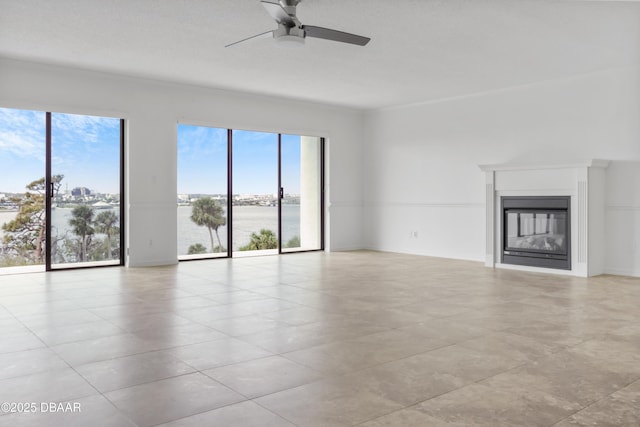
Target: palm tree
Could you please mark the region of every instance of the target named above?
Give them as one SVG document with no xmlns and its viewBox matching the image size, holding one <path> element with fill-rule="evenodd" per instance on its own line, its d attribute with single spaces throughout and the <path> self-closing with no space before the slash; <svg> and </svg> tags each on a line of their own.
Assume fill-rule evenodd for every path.
<svg viewBox="0 0 640 427">
<path fill-rule="evenodd" d="M 278 241 L 276 236 L 274 232 L 270 230 L 266 229 L 261 229 L 259 234 L 253 233 L 251 235 L 250 242 L 246 245 L 239 248 L 240 251 L 258 250 L 269 249 L 277 249 L 278 245 Z"/>
<path fill-rule="evenodd" d="M 109 210 L 98 213 L 94 221 L 95 231 L 106 235 L 106 259 L 111 259 L 112 254 L 111 251 L 111 242 L 112 236 L 116 235 L 119 231 L 119 227 L 117 225 L 118 221 L 118 217 L 113 211 Z"/>
<path fill-rule="evenodd" d="M 85 205 L 80 205 L 72 209 L 72 217 L 69 221 L 69 225 L 73 227 L 73 233 L 80 237 L 80 259 L 82 262 L 87 261 L 87 255 L 88 237 L 94 234 L 95 231 L 92 226 L 94 211 L 92 207 Z"/>
<path fill-rule="evenodd" d="M 204 197 L 195 201 L 192 207 L 191 219 L 197 226 L 207 226 L 210 235 L 211 247 L 211 252 L 222 249 L 222 247 L 218 232 L 218 227 L 226 225 L 226 220 L 224 216 L 224 209 L 214 200 L 210 197 Z M 219 244 L 217 249 L 214 244 L 213 233 L 214 230 Z"/>
</svg>

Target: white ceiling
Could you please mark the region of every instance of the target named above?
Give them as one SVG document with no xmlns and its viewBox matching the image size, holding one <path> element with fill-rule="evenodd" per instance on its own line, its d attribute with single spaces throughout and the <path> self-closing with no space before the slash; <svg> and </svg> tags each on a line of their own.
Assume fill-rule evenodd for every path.
<svg viewBox="0 0 640 427">
<path fill-rule="evenodd" d="M 223 45 L 276 27 L 257 0 L 0 0 L 0 56 L 200 85 L 308 100 L 366 109 L 408 104 L 464 95 L 640 63 L 640 3 L 635 1 L 525 0 L 303 0 L 298 7 L 298 16 L 303 23 L 341 30 L 371 37 L 369 45 L 361 47 L 308 38 L 305 47 L 295 49 L 279 46 L 271 39 L 259 39 L 229 48 Z"/>
</svg>

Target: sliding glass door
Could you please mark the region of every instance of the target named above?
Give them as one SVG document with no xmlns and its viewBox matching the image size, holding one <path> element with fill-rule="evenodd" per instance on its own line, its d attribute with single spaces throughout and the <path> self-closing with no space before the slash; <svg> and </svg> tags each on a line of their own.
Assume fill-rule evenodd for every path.
<svg viewBox="0 0 640 427">
<path fill-rule="evenodd" d="M 45 162 L 46 140 L 46 116 L 45 112 L 0 108 L 0 269 L 5 272 L 34 271 L 44 271 L 46 254 L 45 227 L 46 218 L 45 205 Z"/>
<path fill-rule="evenodd" d="M 278 229 L 279 220 L 278 213 L 278 150 L 279 134 L 249 131 L 232 130 L 232 150 L 233 232 L 233 256 L 243 256 L 273 254 L 277 254 L 279 238 Z"/>
<path fill-rule="evenodd" d="M 122 228 L 123 208 L 121 202 L 123 191 L 123 123 L 122 119 L 7 109 L 0 109 L 0 165 L 2 172 L 0 183 L 0 268 L 17 267 L 24 269 L 36 267 L 41 270 L 102 265 L 123 265 Z"/>
<path fill-rule="evenodd" d="M 213 128 L 179 124 L 178 129 L 178 244 L 180 260 L 232 256 L 250 256 L 323 249 L 323 139 L 318 137 Z M 209 211 L 205 216 L 205 203 Z"/>
<path fill-rule="evenodd" d="M 50 264 L 52 269 L 96 265 L 119 265 L 121 261 L 121 119 L 54 113 L 50 113 L 50 169 L 48 183 L 50 206 Z"/>
<path fill-rule="evenodd" d="M 178 192 L 177 196 L 178 232 L 178 258 L 184 260 L 228 256 L 228 220 L 227 215 L 228 205 L 228 129 L 211 128 L 200 126 L 178 125 Z"/>
<path fill-rule="evenodd" d="M 280 157 L 281 161 L 281 252 L 294 252 L 308 250 L 317 250 L 322 248 L 322 213 L 321 209 L 322 201 L 322 154 L 322 143 L 321 138 L 295 135 L 281 135 Z"/>
</svg>

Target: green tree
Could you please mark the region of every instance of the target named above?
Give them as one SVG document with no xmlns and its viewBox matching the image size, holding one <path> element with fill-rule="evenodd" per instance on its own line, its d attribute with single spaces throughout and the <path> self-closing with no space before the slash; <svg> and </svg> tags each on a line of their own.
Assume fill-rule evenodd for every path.
<svg viewBox="0 0 640 427">
<path fill-rule="evenodd" d="M 267 249 L 277 249 L 278 245 L 278 241 L 276 236 L 274 232 L 270 230 L 266 229 L 261 229 L 259 234 L 253 233 L 251 235 L 250 242 L 246 245 L 239 248 L 240 251 L 260 250 Z"/>
<path fill-rule="evenodd" d="M 301 246 L 300 241 L 300 237 L 296 235 L 287 241 L 284 247 L 289 248 L 298 248 Z"/>
<path fill-rule="evenodd" d="M 198 254 L 203 254 L 207 252 L 207 248 L 201 244 L 199 243 L 195 243 L 197 244 L 190 245 L 188 249 L 188 253 L 189 255 Z"/>
<path fill-rule="evenodd" d="M 45 254 L 44 248 L 45 242 L 45 192 L 46 186 L 44 177 L 30 183 L 26 187 L 27 191 L 20 197 L 15 197 L 10 200 L 18 206 L 18 213 L 14 219 L 2 225 L 2 229 L 5 233 L 3 240 L 3 252 L 17 257 L 20 264 L 36 264 L 43 263 Z M 52 179 L 54 196 L 58 193 L 64 175 L 53 175 Z"/>
<path fill-rule="evenodd" d="M 72 231 L 79 237 L 80 245 L 80 261 L 84 262 L 88 260 L 87 248 L 89 247 L 91 236 L 96 232 L 92 226 L 94 211 L 92 207 L 85 205 L 80 205 L 72 209 L 72 217 L 69 221 L 69 225 L 73 227 Z"/>
<path fill-rule="evenodd" d="M 212 252 L 214 252 L 222 248 L 218 232 L 218 227 L 226 225 L 226 220 L 223 207 L 210 197 L 202 197 L 194 202 L 192 208 L 191 220 L 198 226 L 205 226 L 209 230 Z M 218 241 L 218 246 L 216 247 L 214 243 L 213 234 L 214 230 Z"/>
<path fill-rule="evenodd" d="M 112 259 L 112 237 L 118 234 L 120 230 L 118 226 L 118 216 L 112 210 L 106 210 L 98 214 L 93 221 L 95 232 L 107 235 L 106 236 L 106 259 Z"/>
</svg>

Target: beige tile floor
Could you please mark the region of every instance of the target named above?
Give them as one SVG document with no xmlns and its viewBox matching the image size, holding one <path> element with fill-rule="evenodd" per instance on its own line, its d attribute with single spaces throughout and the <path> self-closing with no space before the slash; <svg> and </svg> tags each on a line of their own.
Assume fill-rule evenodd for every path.
<svg viewBox="0 0 640 427">
<path fill-rule="evenodd" d="M 587 279 L 488 269 L 477 263 L 365 251 L 343 253 L 314 253 L 181 263 L 177 266 L 139 269 L 111 268 L 0 276 L 0 402 L 37 403 L 36 413 L 0 413 L 0 426 L 298 426 L 640 426 L 640 279 L 608 276 Z M 41 402 L 78 402 L 81 413 L 41 413 Z"/>
</svg>

